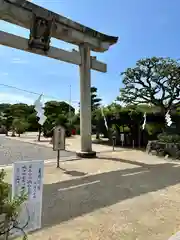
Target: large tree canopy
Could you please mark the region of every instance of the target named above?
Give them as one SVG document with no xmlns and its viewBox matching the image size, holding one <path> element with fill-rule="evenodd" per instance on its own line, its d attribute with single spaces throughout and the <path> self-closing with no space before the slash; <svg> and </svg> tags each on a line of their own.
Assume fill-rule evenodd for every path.
<svg viewBox="0 0 180 240">
<path fill-rule="evenodd" d="M 0 126 L 5 126 L 8 131 L 12 128 L 16 129 L 17 131 L 19 128 L 22 133 L 22 129 L 26 129 L 30 131 L 36 131 L 38 130 L 40 125 L 39 125 L 38 121 L 39 119 L 33 105 L 28 105 L 23 103 L 13 104 L 8 104 L 2 103 L 4 104 L 0 104 Z M 70 110 L 72 114 L 73 117 L 75 113 L 75 109 L 67 103 L 66 102 L 50 101 L 45 103 L 45 114 L 47 118 L 47 122 L 51 122 L 52 123 L 56 122 L 60 124 L 60 123 L 64 123 L 66 118 L 66 122 L 68 122 L 69 112 Z"/>
<path fill-rule="evenodd" d="M 70 110 L 74 116 L 75 110 L 75 109 L 67 103 L 63 101 L 62 102 L 54 101 L 49 101 L 45 103 L 45 108 L 44 106 L 45 111 L 45 115 L 49 115 L 56 114 L 54 115 L 63 114 L 67 114 Z"/>
<path fill-rule="evenodd" d="M 165 111 L 166 109 L 170 109 L 174 104 L 179 102 L 180 98 L 180 64 L 176 61 L 172 59 L 168 58 L 158 58 L 154 57 L 152 58 L 148 58 L 137 61 L 135 68 L 128 68 L 125 72 L 121 73 L 123 78 L 122 83 L 123 81 L 124 87 L 120 91 L 120 96 L 116 99 L 127 104 L 151 104 L 160 107 L 161 111 Z"/>
</svg>

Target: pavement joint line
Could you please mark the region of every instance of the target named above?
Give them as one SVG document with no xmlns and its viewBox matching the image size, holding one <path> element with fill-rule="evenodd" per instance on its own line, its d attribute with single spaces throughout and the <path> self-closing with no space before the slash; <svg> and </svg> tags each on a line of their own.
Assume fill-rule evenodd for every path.
<svg viewBox="0 0 180 240">
<path fill-rule="evenodd" d="M 79 187 L 86 186 L 98 183 L 100 183 L 100 180 L 98 180 L 90 182 L 77 185 L 64 188 L 62 188 L 58 189 L 58 192 L 63 191 L 74 189 L 75 189 Z"/>
<path fill-rule="evenodd" d="M 61 165 L 62 164 L 65 164 L 67 160 L 68 163 L 68 159 L 70 162 L 71 160 L 76 161 L 74 160 L 78 160 L 80 159 L 75 157 L 77 156 L 73 155 L 71 156 L 62 156 L 60 160 Z M 13 167 L 13 163 L 11 164 L 4 165 L 6 164 L 0 165 L 0 170 L 3 169 L 9 169 Z M 48 164 L 55 163 L 58 161 L 56 160 L 58 159 L 54 158 L 49 160 L 44 160 L 44 164 Z M 33 160 L 31 161 L 36 161 L 37 159 Z M 22 159 L 21 161 L 23 161 Z"/>
</svg>

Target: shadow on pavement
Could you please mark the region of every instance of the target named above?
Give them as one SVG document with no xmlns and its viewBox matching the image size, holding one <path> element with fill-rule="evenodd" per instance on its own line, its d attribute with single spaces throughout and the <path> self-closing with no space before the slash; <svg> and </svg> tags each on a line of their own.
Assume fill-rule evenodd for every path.
<svg viewBox="0 0 180 240">
<path fill-rule="evenodd" d="M 39 140 L 34 140 L 35 143 L 40 143 L 42 142 L 49 143 L 51 146 L 50 141 L 49 139 L 45 139 L 38 141 Z"/>
<path fill-rule="evenodd" d="M 136 150 L 144 152 L 146 151 L 146 147 L 134 147 L 133 149 L 133 146 L 123 146 L 120 144 L 116 145 L 115 146 L 115 150 L 119 148 L 122 148 L 128 151 L 128 150 L 133 151 L 131 150 Z M 93 142 L 91 143 L 98 145 L 111 146 L 113 149 L 113 145 L 111 141 L 110 140 L 98 139 L 100 140 L 96 139 L 91 141 Z"/>
<path fill-rule="evenodd" d="M 69 171 L 61 167 L 59 169 L 63 171 L 65 174 L 70 175 L 74 177 L 81 177 L 86 175 L 88 174 L 83 172 L 77 171 L 73 170 L 75 171 Z"/>
<path fill-rule="evenodd" d="M 140 166 L 129 169 L 119 170 L 92 175 L 52 184 L 48 185 L 44 185 L 43 202 L 42 227 L 49 227 L 82 215 L 104 207 L 110 206 L 119 202 L 154 191 L 155 191 L 180 183 L 180 169 L 177 165 L 170 163 L 151 165 L 140 163 L 137 164 Z M 133 161 L 121 160 L 119 159 L 118 161 L 135 164 Z"/>
<path fill-rule="evenodd" d="M 149 164 L 141 162 L 130 160 L 119 158 L 112 157 L 98 156 L 98 159 L 106 160 L 117 161 L 115 162 L 120 162 L 128 164 L 130 164 L 143 167 L 148 167 L 146 168 L 150 167 L 157 166 L 157 164 Z"/>
</svg>

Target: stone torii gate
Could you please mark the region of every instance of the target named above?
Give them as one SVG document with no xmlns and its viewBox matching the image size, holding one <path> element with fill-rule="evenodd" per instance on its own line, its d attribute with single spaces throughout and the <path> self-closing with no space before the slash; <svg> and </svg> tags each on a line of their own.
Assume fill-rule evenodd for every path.
<svg viewBox="0 0 180 240">
<path fill-rule="evenodd" d="M 25 0 L 0 0 L 0 19 L 25 28 L 30 30 L 29 40 L 6 32 L 0 31 L 0 44 L 6 46 L 52 58 L 74 64 L 79 65 L 80 71 L 80 122 L 81 144 L 81 151 L 77 153 L 78 156 L 85 157 L 95 157 L 96 152 L 92 151 L 91 128 L 91 95 L 90 91 L 91 85 L 91 80 L 90 71 L 91 69 L 102 72 L 107 72 L 106 65 L 90 55 L 90 51 L 101 52 L 107 51 L 111 45 L 117 43 L 118 37 L 109 36 L 96 31 L 46 9 Z M 50 41 L 51 37 L 79 46 L 79 51 L 72 50 L 72 52 L 50 46 Z"/>
</svg>

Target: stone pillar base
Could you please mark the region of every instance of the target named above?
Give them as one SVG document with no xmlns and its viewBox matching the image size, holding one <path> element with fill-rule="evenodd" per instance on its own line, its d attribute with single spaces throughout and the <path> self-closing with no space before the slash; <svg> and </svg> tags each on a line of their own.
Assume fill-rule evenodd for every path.
<svg viewBox="0 0 180 240">
<path fill-rule="evenodd" d="M 78 157 L 85 158 L 96 158 L 96 152 L 95 151 L 87 152 L 83 152 L 79 151 L 81 152 L 76 152 L 76 154 Z"/>
</svg>

